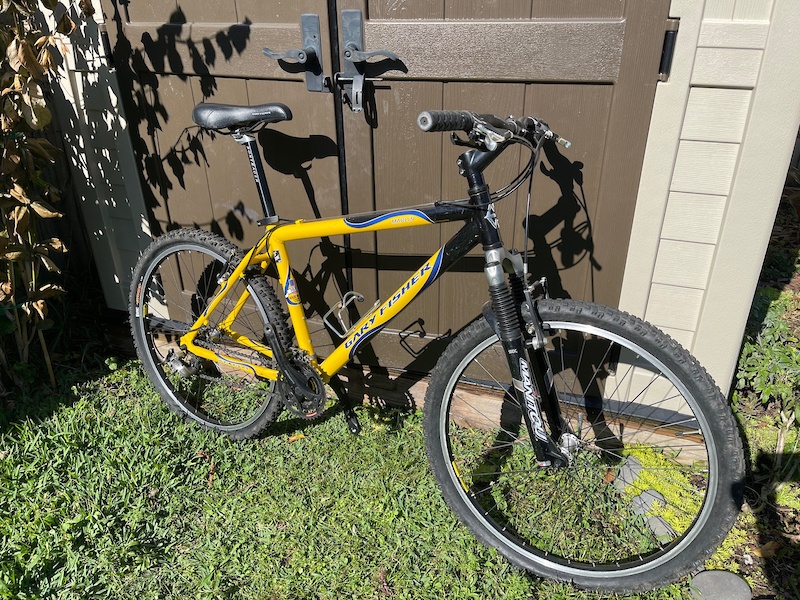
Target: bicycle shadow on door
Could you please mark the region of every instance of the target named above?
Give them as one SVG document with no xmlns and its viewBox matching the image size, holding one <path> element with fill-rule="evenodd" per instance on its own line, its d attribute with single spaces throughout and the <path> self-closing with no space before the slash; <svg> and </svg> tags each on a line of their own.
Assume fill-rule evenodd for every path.
<svg viewBox="0 0 800 600">
<path fill-rule="evenodd" d="M 558 185 L 558 196 L 555 201 L 539 175 L 532 194 L 532 212 L 520 221 L 519 225 L 524 231 L 527 225 L 529 244 L 528 249 L 529 271 L 534 278 L 547 277 L 550 297 L 567 298 L 586 295 L 590 301 L 594 299 L 595 272 L 603 269 L 594 256 L 594 242 L 590 215 L 584 191 L 583 162 L 571 161 L 561 154 L 554 143 L 546 143 L 544 147 L 544 159 L 540 164 L 541 172 Z M 369 372 L 359 380 L 362 371 L 354 370 L 353 396 L 364 395 L 372 405 L 399 407 L 411 409 L 419 408 L 419 401 L 424 395 L 425 379 L 448 344 L 468 323 L 464 323 L 455 331 L 449 330 L 438 335 L 427 333 L 423 319 L 418 317 L 397 331 L 397 343 L 411 360 L 397 369 L 392 364 L 387 368 L 376 367 L 362 358 L 362 363 L 369 364 Z M 381 270 L 407 270 L 403 265 L 410 261 L 422 262 L 427 256 L 394 257 L 375 256 L 373 264 L 369 255 L 353 255 L 353 265 L 363 263 L 364 267 L 380 265 Z M 453 277 L 460 273 L 483 273 L 484 261 L 482 255 L 470 255 L 461 259 L 445 277 Z M 580 289 L 567 289 L 561 274 L 570 269 L 587 269 L 588 291 Z M 598 428 L 603 427 L 603 418 L 601 414 L 594 416 Z M 546 207 L 540 213 L 534 212 L 539 205 Z"/>
<path fill-rule="evenodd" d="M 573 290 L 573 295 L 565 288 L 561 275 L 563 271 L 577 267 L 588 260 L 589 288 L 586 299 L 591 301 L 595 300 L 595 273 L 603 269 L 594 256 L 594 241 L 592 227 L 584 189 L 583 162 L 571 161 L 561 153 L 555 143 L 547 142 L 542 149 L 550 167 L 542 160 L 539 165 L 540 172 L 557 184 L 560 196 L 550 207 L 539 214 L 531 213 L 521 223 L 523 229 L 527 227 L 529 242 L 529 271 L 536 277 L 547 277 L 550 296 L 557 298 L 571 298 L 582 290 Z M 540 198 L 534 189 L 532 201 L 534 206 L 540 203 Z M 544 189 L 540 184 L 537 189 Z"/>
</svg>

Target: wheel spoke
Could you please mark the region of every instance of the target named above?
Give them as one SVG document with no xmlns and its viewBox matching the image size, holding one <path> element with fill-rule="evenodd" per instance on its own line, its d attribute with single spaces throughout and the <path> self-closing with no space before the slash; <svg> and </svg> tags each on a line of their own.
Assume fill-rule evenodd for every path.
<svg viewBox="0 0 800 600">
<path fill-rule="evenodd" d="M 611 333 L 604 328 L 613 316 L 582 317 L 580 309 L 563 321 L 558 309 L 548 321 L 547 308 L 540 308 L 548 341 L 546 356 L 563 417 L 579 438 L 569 446 L 570 464 L 562 467 L 538 467 L 533 446 L 525 433 L 502 346 L 489 326 L 480 321 L 461 333 L 440 362 L 426 397 L 426 441 L 436 474 L 437 455 L 449 476 L 439 479 L 446 496 L 464 522 L 484 539 L 492 539 L 502 553 L 535 572 L 543 564 L 567 578 L 606 582 L 611 590 L 616 584 L 596 573 L 646 571 L 674 558 L 678 541 L 686 538 L 699 547 L 707 541 L 698 532 L 714 521 L 727 528 L 732 520 L 730 513 L 718 518 L 713 508 L 719 497 L 720 455 L 709 442 L 710 418 L 701 412 L 707 399 L 692 395 L 694 375 L 682 366 L 688 362 L 683 356 L 672 358 L 666 345 L 635 333 L 647 325 L 612 325 L 623 333 Z M 559 301 L 541 301 L 544 307 Z"/>
<path fill-rule="evenodd" d="M 140 283 L 141 297 L 136 310 L 130 312 L 139 355 L 160 393 L 170 407 L 209 428 L 240 438 L 255 435 L 275 419 L 282 405 L 274 391 L 275 382 L 257 379 L 252 368 L 238 368 L 237 364 L 271 366 L 271 360 L 239 342 L 236 336 L 240 335 L 257 342 L 263 342 L 265 324 L 271 320 L 282 325 L 279 306 L 268 283 L 260 277 L 240 279 L 232 283 L 228 294 L 212 314 L 207 315 L 207 322 L 196 330 L 194 344 L 226 358 L 215 362 L 192 355 L 179 346 L 179 340 L 206 310 L 220 287 L 221 279 L 228 268 L 228 256 L 242 257 L 240 251 L 218 236 L 194 230 L 178 230 L 156 240 L 140 259 L 134 279 Z M 232 324 L 235 336 L 231 338 L 217 326 L 236 306 L 243 294 L 248 294 Z M 283 324 L 280 334 L 288 342 L 288 332 Z"/>
</svg>

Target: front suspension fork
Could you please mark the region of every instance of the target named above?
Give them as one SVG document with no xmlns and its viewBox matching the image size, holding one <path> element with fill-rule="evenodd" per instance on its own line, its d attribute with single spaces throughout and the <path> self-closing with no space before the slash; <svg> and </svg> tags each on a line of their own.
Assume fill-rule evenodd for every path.
<svg viewBox="0 0 800 600">
<path fill-rule="evenodd" d="M 540 335 L 532 337 L 529 342 L 523 334 L 522 321 L 539 318 L 536 314 L 522 316 L 520 306 L 532 312 L 536 310 L 530 301 L 525 299 L 524 284 L 521 271 L 517 271 L 503 249 L 487 252 L 487 263 L 485 268 L 491 300 L 493 325 L 504 348 L 512 378 L 514 393 L 518 402 L 540 466 L 566 466 L 570 457 L 554 440 L 559 440 L 568 430 L 568 426 L 561 415 Z M 511 290 L 505 280 L 504 262 L 511 262 Z M 542 408 L 546 414 L 552 436 L 545 429 Z"/>
</svg>

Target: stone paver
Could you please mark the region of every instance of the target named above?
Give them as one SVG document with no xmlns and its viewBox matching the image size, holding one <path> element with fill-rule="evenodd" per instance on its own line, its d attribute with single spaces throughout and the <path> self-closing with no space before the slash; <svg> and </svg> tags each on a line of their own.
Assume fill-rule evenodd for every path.
<svg viewBox="0 0 800 600">
<path fill-rule="evenodd" d="M 701 572 L 692 579 L 692 595 L 698 600 L 751 600 L 752 592 L 746 582 L 736 574 L 725 571 L 713 570 Z"/>
</svg>

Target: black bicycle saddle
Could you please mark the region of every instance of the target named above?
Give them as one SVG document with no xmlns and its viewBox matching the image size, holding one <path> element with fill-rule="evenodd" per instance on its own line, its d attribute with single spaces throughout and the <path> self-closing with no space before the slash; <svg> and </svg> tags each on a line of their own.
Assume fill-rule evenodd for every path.
<svg viewBox="0 0 800 600">
<path fill-rule="evenodd" d="M 280 103 L 271 103 L 249 106 L 242 106 L 208 103 L 202 103 L 195 106 L 192 113 L 192 119 L 199 126 L 211 129 L 228 129 L 232 130 L 253 128 L 258 125 L 278 122 L 292 119 L 291 109 Z"/>
</svg>

